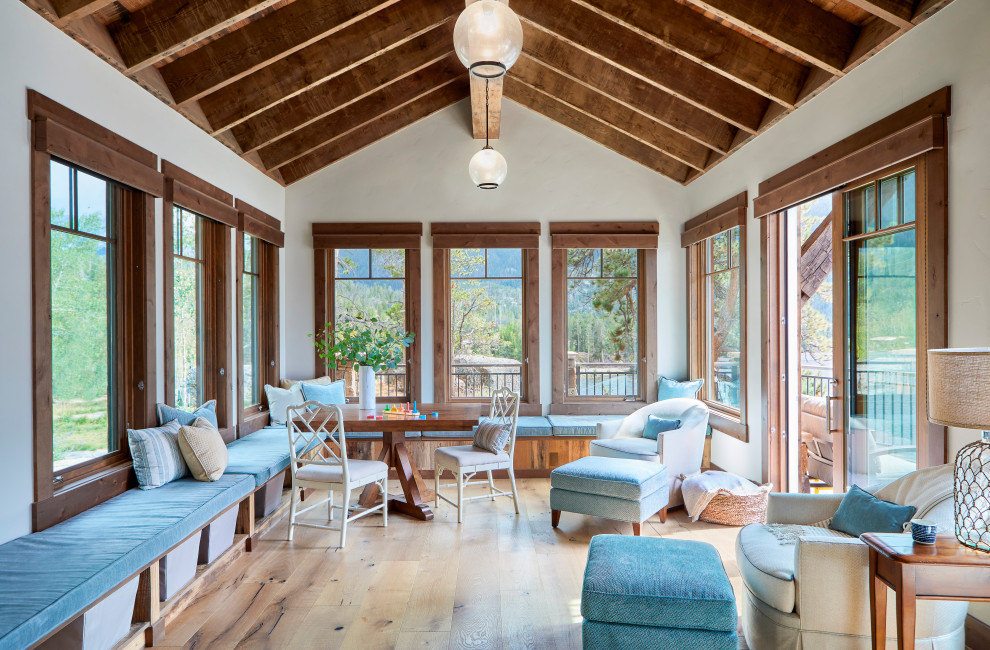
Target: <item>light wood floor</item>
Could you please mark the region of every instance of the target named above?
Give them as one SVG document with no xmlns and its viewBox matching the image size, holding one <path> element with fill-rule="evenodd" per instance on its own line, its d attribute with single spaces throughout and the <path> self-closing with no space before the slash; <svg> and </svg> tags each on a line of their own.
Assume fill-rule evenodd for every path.
<svg viewBox="0 0 990 650">
<path fill-rule="evenodd" d="M 195 648 L 353 648 L 364 650 L 383 648 L 581 648 L 580 594 L 589 540 L 593 535 L 607 533 L 631 534 L 631 525 L 563 512 L 559 529 L 551 528 L 548 479 L 519 479 L 520 514 L 515 516 L 510 498 L 469 502 L 464 524 L 456 524 L 456 510 L 443 503 L 432 522 L 419 522 L 400 515 L 390 516 L 388 528 L 381 527 L 381 517 L 373 514 L 349 525 L 346 549 L 336 549 L 340 533 L 297 527 L 294 542 L 285 542 L 287 517 L 262 537 L 258 549 L 237 559 L 212 588 L 167 627 L 163 646 Z M 717 547 L 739 600 L 741 584 L 733 551 L 737 528 L 690 522 L 682 508 L 673 511 L 664 525 L 656 517 L 643 526 L 644 535 L 705 541 Z"/>
</svg>

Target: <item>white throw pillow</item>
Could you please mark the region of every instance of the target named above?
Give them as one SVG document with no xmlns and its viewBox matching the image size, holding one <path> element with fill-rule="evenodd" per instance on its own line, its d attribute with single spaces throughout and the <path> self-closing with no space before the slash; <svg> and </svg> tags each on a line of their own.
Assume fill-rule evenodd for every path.
<svg viewBox="0 0 990 650">
<path fill-rule="evenodd" d="M 288 389 L 280 388 L 265 384 L 265 391 L 268 403 L 271 422 L 272 425 L 284 425 L 286 422 L 286 412 L 289 407 L 298 406 L 304 403 L 304 399 L 300 383 L 295 383 Z"/>
</svg>

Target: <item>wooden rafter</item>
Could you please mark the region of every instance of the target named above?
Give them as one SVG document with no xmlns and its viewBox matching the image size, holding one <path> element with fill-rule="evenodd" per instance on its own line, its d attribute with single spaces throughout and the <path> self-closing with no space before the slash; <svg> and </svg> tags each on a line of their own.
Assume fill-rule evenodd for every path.
<svg viewBox="0 0 990 650">
<path fill-rule="evenodd" d="M 103 9 L 114 2 L 116 0 L 52 0 L 52 5 L 56 18 L 55 23 L 61 27 L 71 22 L 91 15 Z"/>
<path fill-rule="evenodd" d="M 903 29 L 910 29 L 912 25 L 912 20 L 914 13 L 914 0 L 847 0 L 847 1 L 896 26 Z"/>
<path fill-rule="evenodd" d="M 678 182 L 684 182 L 687 177 L 690 167 L 664 154 L 636 139 L 598 120 L 593 119 L 569 105 L 522 82 L 510 75 L 505 79 L 504 92 L 506 97 L 531 109 L 561 124 L 618 153 Z"/>
<path fill-rule="evenodd" d="M 287 183 L 292 183 L 391 134 L 455 103 L 467 98 L 469 94 L 469 84 L 466 78 L 462 77 L 394 111 L 390 112 L 363 126 L 330 141 L 304 156 L 278 169 Z"/>
<path fill-rule="evenodd" d="M 459 4 L 458 0 L 410 0 L 375 13 L 284 58 L 278 60 L 202 98 L 200 103 L 213 128 L 218 131 L 225 129 L 352 67 L 356 66 L 386 50 L 395 47 L 452 19 Z"/>
<path fill-rule="evenodd" d="M 769 102 L 766 98 L 697 63 L 670 50 L 660 47 L 650 40 L 587 8 L 566 0 L 514 0 L 513 6 L 522 18 L 589 53 L 602 58 L 632 74 L 727 122 L 752 133 L 756 132 Z"/>
</svg>

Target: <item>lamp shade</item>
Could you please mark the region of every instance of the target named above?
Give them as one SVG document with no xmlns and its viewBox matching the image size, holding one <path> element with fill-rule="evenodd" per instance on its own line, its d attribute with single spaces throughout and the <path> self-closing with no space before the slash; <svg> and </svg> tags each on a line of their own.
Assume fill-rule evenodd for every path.
<svg viewBox="0 0 990 650">
<path fill-rule="evenodd" d="M 965 428 L 990 430 L 990 348 L 960 348 L 956 349 L 936 349 L 928 351 L 928 402 L 929 420 L 936 424 Z"/>
<path fill-rule="evenodd" d="M 455 24 L 453 36 L 455 51 L 461 62 L 477 77 L 492 79 L 500 77 L 516 62 L 522 50 L 523 34 L 521 24 L 517 16 L 506 4 L 492 0 L 480 0 L 467 6 L 459 16 Z"/>
<path fill-rule="evenodd" d="M 480 189 L 495 189 L 504 182 L 507 175 L 507 163 L 504 157 L 489 146 L 487 146 L 473 155 L 469 163 L 469 173 L 472 180 Z"/>
</svg>

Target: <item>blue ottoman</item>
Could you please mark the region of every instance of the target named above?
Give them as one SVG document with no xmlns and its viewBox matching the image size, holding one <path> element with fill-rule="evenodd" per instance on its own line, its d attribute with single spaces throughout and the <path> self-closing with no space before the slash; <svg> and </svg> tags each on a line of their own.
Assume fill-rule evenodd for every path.
<svg viewBox="0 0 990 650">
<path fill-rule="evenodd" d="M 640 538 L 617 535 L 599 535 L 592 538 L 584 578 L 581 607 L 583 618 L 583 646 L 586 650 L 599 648 L 725 650 L 738 650 L 737 613 L 733 591 L 719 555 L 714 547 L 704 542 L 655 538 Z"/>
<path fill-rule="evenodd" d="M 632 523 L 634 534 L 640 535 L 641 523 L 659 512 L 662 523 L 666 521 L 666 513 L 669 497 L 666 466 L 648 461 L 589 456 L 566 464 L 552 471 L 551 480 L 550 502 L 553 528 L 558 526 L 561 511 L 566 511 Z"/>
</svg>

